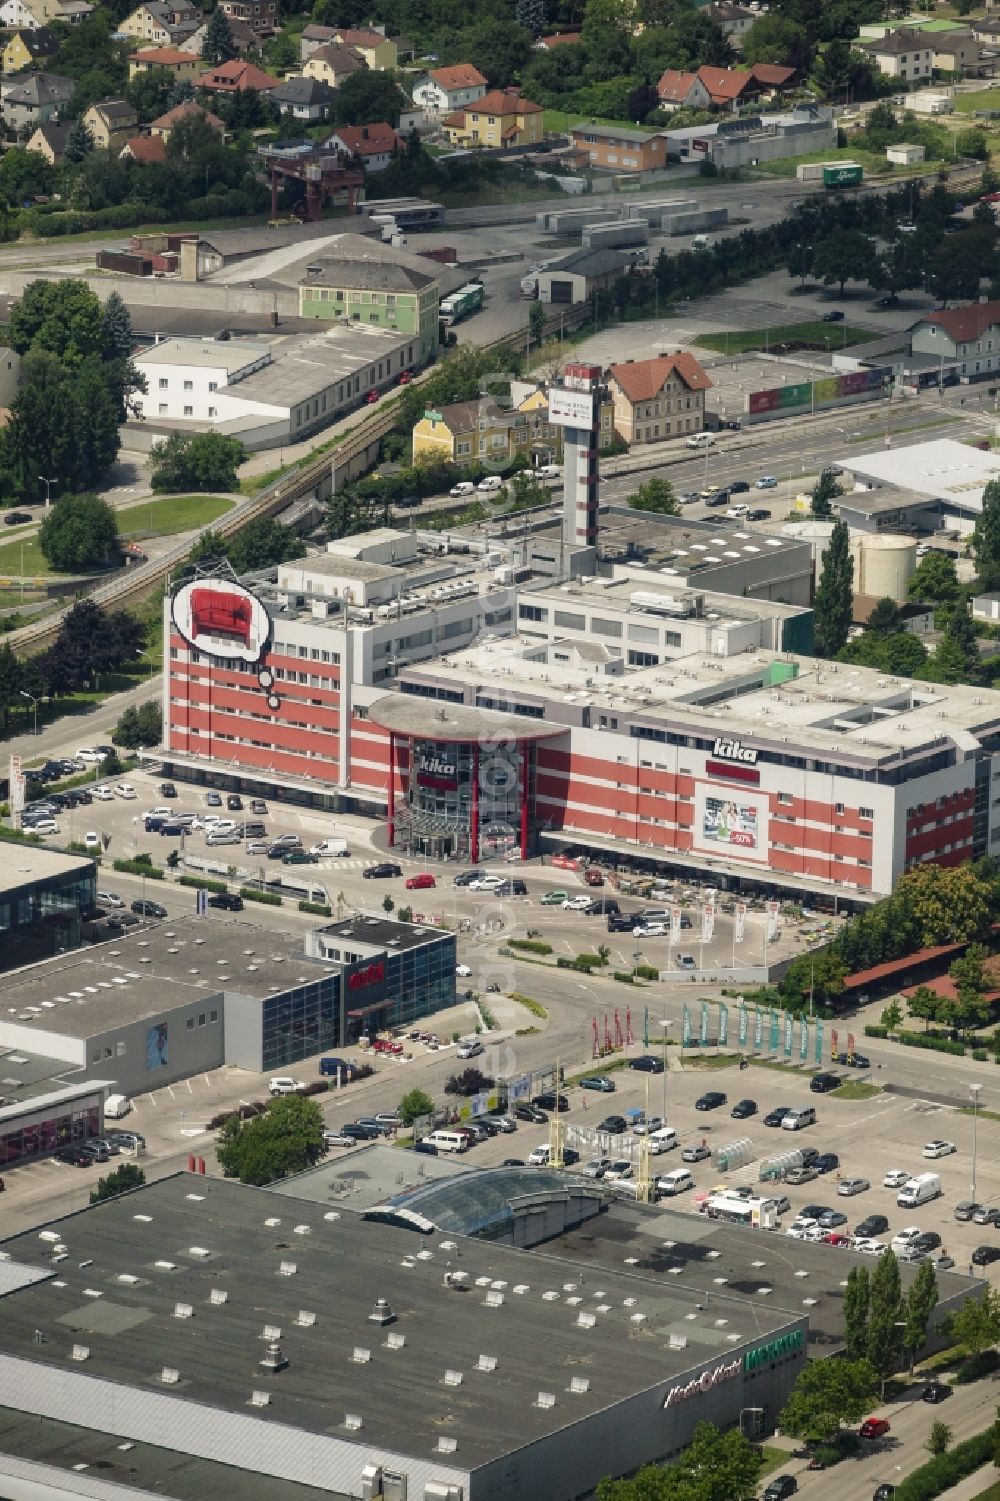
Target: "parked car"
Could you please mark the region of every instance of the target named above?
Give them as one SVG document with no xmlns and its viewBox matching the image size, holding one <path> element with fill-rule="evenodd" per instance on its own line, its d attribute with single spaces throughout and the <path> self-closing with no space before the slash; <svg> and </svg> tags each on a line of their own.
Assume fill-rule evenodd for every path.
<svg viewBox="0 0 1000 1501">
<path fill-rule="evenodd" d="M 798 1165 L 790 1168 L 785 1172 L 784 1181 L 788 1184 L 796 1186 L 815 1180 L 819 1175 L 813 1166 Z"/>
<path fill-rule="evenodd" d="M 884 1215 L 876 1213 L 866 1216 L 855 1228 L 855 1235 L 864 1238 L 870 1238 L 885 1233 L 889 1227 L 888 1219 Z"/>
<path fill-rule="evenodd" d="M 954 1218 L 959 1221 L 969 1221 L 974 1219 L 976 1214 L 982 1207 L 976 1201 L 968 1200 L 962 1200 L 957 1203 L 954 1210 Z"/>
<path fill-rule="evenodd" d="M 708 1091 L 698 1098 L 695 1104 L 695 1108 L 700 1111 L 709 1111 L 722 1107 L 727 1101 L 726 1093 L 719 1091 Z"/>
<path fill-rule="evenodd" d="M 210 807 L 222 807 L 222 796 L 216 791 L 210 791 L 206 794 L 205 801 L 206 805 Z"/>
<path fill-rule="evenodd" d="M 796 1477 L 790 1474 L 782 1474 L 770 1481 L 763 1493 L 762 1501 L 785 1501 L 797 1492 L 798 1486 Z"/>
<path fill-rule="evenodd" d="M 813 1164 L 819 1173 L 824 1174 L 834 1170 L 838 1168 L 840 1164 L 839 1158 L 836 1153 L 827 1152 L 818 1154 L 813 1160 Z"/>
<path fill-rule="evenodd" d="M 570 1104 L 566 1095 L 561 1093 L 557 1096 L 553 1091 L 545 1091 L 536 1096 L 531 1102 L 539 1111 L 551 1111 L 557 1113 L 566 1113 L 570 1108 Z"/>
<path fill-rule="evenodd" d="M 163 919 L 168 916 L 167 909 L 161 905 L 151 900 L 137 899 L 131 903 L 131 910 L 136 916 Z"/>
<path fill-rule="evenodd" d="M 735 1119 L 747 1119 L 757 1114 L 758 1110 L 756 1102 L 748 1097 L 737 1102 L 731 1112 L 731 1117 Z"/>
<path fill-rule="evenodd" d="M 937 1405 L 951 1396 L 953 1391 L 952 1387 L 948 1384 L 936 1381 L 926 1383 L 921 1392 L 921 1401 L 933 1405 Z"/>
<path fill-rule="evenodd" d="M 889 1433 L 891 1425 L 888 1419 L 876 1417 L 869 1417 L 862 1422 L 858 1431 L 860 1438 L 875 1439 L 883 1437 Z"/>
<path fill-rule="evenodd" d="M 469 1059 L 483 1054 L 485 1050 L 483 1044 L 477 1040 L 470 1040 L 459 1045 L 456 1051 L 456 1057 L 460 1059 Z"/>
<path fill-rule="evenodd" d="M 955 1153 L 957 1149 L 953 1142 L 938 1139 L 925 1144 L 922 1151 L 922 1156 L 926 1159 L 938 1159 Z"/>
<path fill-rule="evenodd" d="M 241 911 L 244 907 L 243 899 L 238 893 L 211 893 L 207 899 L 207 905 L 219 909 L 231 911 Z"/>
<path fill-rule="evenodd" d="M 513 1113 L 516 1119 L 525 1121 L 534 1124 L 546 1124 L 548 1120 L 547 1115 L 535 1105 L 524 1102 L 519 1102 L 513 1106 Z"/>
<path fill-rule="evenodd" d="M 54 1154 L 57 1161 L 82 1168 L 92 1166 L 95 1159 L 80 1147 L 72 1146 L 60 1150 Z"/>
<path fill-rule="evenodd" d="M 791 1106 L 779 1106 L 769 1112 L 763 1118 L 763 1124 L 768 1127 L 780 1127 L 785 1116 L 789 1114 L 792 1108 Z"/>
<path fill-rule="evenodd" d="M 839 322 L 844 320 L 844 313 L 840 310 L 833 309 L 827 312 L 822 315 L 822 321 L 829 323 Z"/>
<path fill-rule="evenodd" d="M 229 811 L 241 811 L 243 808 L 243 803 L 241 798 L 238 794 L 232 793 L 226 797 L 226 806 Z"/>
<path fill-rule="evenodd" d="M 893 1188 L 899 1188 L 909 1181 L 911 1176 L 909 1172 L 902 1170 L 889 1170 L 882 1179 L 882 1187 Z"/>
<path fill-rule="evenodd" d="M 568 898 L 568 893 L 564 890 L 553 890 L 544 893 L 540 899 L 540 905 L 553 906 L 561 906 Z"/>
<path fill-rule="evenodd" d="M 810 1081 L 810 1091 L 821 1093 L 829 1092 L 839 1087 L 842 1081 L 838 1075 L 830 1072 L 821 1072 L 813 1076 Z"/>
<path fill-rule="evenodd" d="M 760 490 L 777 488 L 777 480 L 774 475 L 766 474 L 758 478 L 756 482 L 755 488 Z"/>
<path fill-rule="evenodd" d="M 836 1061 L 842 1066 L 851 1066 L 866 1070 L 871 1068 L 871 1062 L 868 1056 L 858 1052 L 850 1053 L 842 1052 L 836 1055 Z"/>
<path fill-rule="evenodd" d="M 838 1185 L 837 1192 L 839 1196 L 855 1196 L 869 1189 L 871 1184 L 868 1179 L 861 1177 L 851 1177 L 842 1180 Z"/>
<path fill-rule="evenodd" d="M 381 862 L 365 868 L 362 873 L 363 877 L 371 879 L 394 878 L 402 875 L 402 870 L 400 866 L 391 862 Z"/>
<path fill-rule="evenodd" d="M 122 909 L 126 906 L 124 901 L 118 894 L 111 892 L 98 890 L 96 894 L 97 903 L 115 909 Z"/>
<path fill-rule="evenodd" d="M 580 1080 L 580 1088 L 602 1092 L 615 1092 L 616 1085 L 613 1079 L 606 1075 L 599 1075 L 595 1076 L 586 1076 Z"/>
<path fill-rule="evenodd" d="M 610 1135 L 621 1135 L 627 1132 L 628 1126 L 624 1117 L 620 1115 L 609 1115 L 602 1120 L 597 1127 L 597 1131 Z"/>
<path fill-rule="evenodd" d="M 711 1158 L 711 1151 L 705 1144 L 697 1144 L 685 1146 L 681 1153 L 681 1161 L 689 1163 L 694 1163 Z"/>
<path fill-rule="evenodd" d="M 602 1179 L 610 1166 L 613 1160 L 606 1156 L 599 1156 L 589 1160 L 581 1169 L 583 1175 L 596 1180 Z"/>
<path fill-rule="evenodd" d="M 416 890 L 431 889 L 436 887 L 436 881 L 434 875 L 428 872 L 422 872 L 406 879 L 405 885 L 405 889 L 410 890 Z"/>
<path fill-rule="evenodd" d="M 301 1092 L 307 1086 L 302 1082 L 290 1076 L 275 1076 L 269 1080 L 268 1090 L 272 1097 L 279 1097 Z"/>
<path fill-rule="evenodd" d="M 22 511 L 13 510 L 8 512 L 4 518 L 4 524 L 11 525 L 25 524 L 31 522 L 33 518 L 30 513 Z"/>
<path fill-rule="evenodd" d="M 1000 1259 L 1000 1247 L 994 1246 L 980 1246 L 973 1251 L 971 1260 L 974 1265 L 981 1266 L 986 1266 L 999 1259 Z"/>
<path fill-rule="evenodd" d="M 653 1055 L 643 1054 L 629 1060 L 628 1066 L 631 1070 L 654 1074 L 661 1074 L 665 1071 L 662 1059 Z"/>
</svg>

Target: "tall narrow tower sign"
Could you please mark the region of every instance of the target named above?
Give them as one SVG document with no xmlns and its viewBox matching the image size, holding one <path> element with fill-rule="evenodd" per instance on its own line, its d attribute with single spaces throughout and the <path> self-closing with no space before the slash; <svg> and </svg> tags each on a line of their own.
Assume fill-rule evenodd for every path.
<svg viewBox="0 0 1000 1501">
<path fill-rule="evenodd" d="M 549 387 L 549 422 L 564 427 L 564 539 L 567 544 L 596 547 L 598 536 L 599 482 L 598 450 L 599 446 L 600 410 L 599 389 L 602 368 L 598 365 L 575 363 L 566 365 L 562 384 Z"/>
</svg>

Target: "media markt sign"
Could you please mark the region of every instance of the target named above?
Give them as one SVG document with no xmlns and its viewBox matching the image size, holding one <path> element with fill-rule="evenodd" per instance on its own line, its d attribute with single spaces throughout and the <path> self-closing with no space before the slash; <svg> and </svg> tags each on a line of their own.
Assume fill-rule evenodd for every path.
<svg viewBox="0 0 1000 1501">
<path fill-rule="evenodd" d="M 666 1408 L 701 1394 L 707 1393 L 717 1385 L 733 1378 L 740 1372 L 741 1364 L 738 1359 L 732 1362 L 722 1363 L 711 1369 L 705 1371 L 697 1378 L 686 1384 L 669 1388 L 662 1406 Z"/>
<path fill-rule="evenodd" d="M 804 1332 L 799 1329 L 777 1337 L 746 1352 L 744 1359 L 744 1368 L 747 1373 L 801 1350 L 804 1344 Z"/>
</svg>

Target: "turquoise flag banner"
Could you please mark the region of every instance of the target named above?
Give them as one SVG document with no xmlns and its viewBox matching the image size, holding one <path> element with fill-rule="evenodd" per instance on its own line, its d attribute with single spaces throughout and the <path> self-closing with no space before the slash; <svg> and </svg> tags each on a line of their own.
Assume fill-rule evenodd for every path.
<svg viewBox="0 0 1000 1501">
<path fill-rule="evenodd" d="M 823 1061 L 824 1033 L 824 1025 L 822 1021 L 815 1022 L 815 1048 L 814 1055 L 816 1064 L 820 1065 Z"/>
<path fill-rule="evenodd" d="M 700 1029 L 700 1042 L 703 1047 L 708 1045 L 709 1037 L 709 1004 L 706 1000 L 701 1002 Z"/>
<path fill-rule="evenodd" d="M 763 1047 L 763 1030 L 764 1016 L 763 1009 L 758 1005 L 755 1011 L 754 1036 L 754 1047 L 755 1051 L 762 1051 Z"/>
<path fill-rule="evenodd" d="M 719 1003 L 719 1032 L 718 1039 L 720 1048 L 728 1046 L 729 1012 L 728 1006 L 724 1003 Z"/>
<path fill-rule="evenodd" d="M 691 1020 L 689 1007 L 685 1004 L 682 1009 L 682 1047 L 686 1048 L 691 1045 Z"/>
<path fill-rule="evenodd" d="M 748 1009 L 745 1004 L 739 1007 L 738 1030 L 738 1042 L 741 1050 L 746 1048 L 748 1041 L 749 1020 Z"/>
<path fill-rule="evenodd" d="M 792 1053 L 793 1045 L 793 1036 L 794 1018 L 790 1012 L 786 1012 L 784 1019 L 784 1053 L 786 1058 L 790 1058 Z"/>
<path fill-rule="evenodd" d="M 769 1041 L 770 1052 L 775 1054 L 779 1051 L 780 1035 L 780 1018 L 777 1010 L 772 1008 L 770 1012 L 769 1025 L 770 1034 Z"/>
<path fill-rule="evenodd" d="M 799 1057 L 801 1062 L 806 1062 L 808 1058 L 808 1021 L 804 1018 L 800 1018 L 800 1042 Z"/>
</svg>

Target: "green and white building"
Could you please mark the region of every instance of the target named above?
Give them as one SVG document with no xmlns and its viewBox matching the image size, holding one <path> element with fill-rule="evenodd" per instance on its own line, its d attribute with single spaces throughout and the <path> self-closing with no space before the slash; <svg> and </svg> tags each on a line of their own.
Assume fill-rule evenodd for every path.
<svg viewBox="0 0 1000 1501">
<path fill-rule="evenodd" d="M 434 356 L 439 340 L 440 281 L 429 268 L 425 270 L 414 255 L 401 257 L 398 251 L 356 236 L 345 236 L 332 247 L 334 253 L 309 266 L 299 286 L 299 316 L 334 322 L 359 322 L 415 336 L 419 353 L 417 363 L 423 364 Z"/>
</svg>

